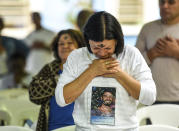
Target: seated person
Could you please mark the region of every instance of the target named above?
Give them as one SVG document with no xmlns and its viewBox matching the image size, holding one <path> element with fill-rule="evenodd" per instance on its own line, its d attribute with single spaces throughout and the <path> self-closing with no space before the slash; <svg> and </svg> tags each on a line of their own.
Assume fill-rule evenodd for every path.
<svg viewBox="0 0 179 131">
<path fill-rule="evenodd" d="M 57 105 L 54 94 L 57 82 L 58 77 L 61 75 L 63 68 L 63 64 L 65 63 L 68 56 L 71 52 L 72 51 L 83 46 L 84 42 L 82 35 L 79 31 L 74 30 L 70 29 L 66 29 L 68 30 L 63 30 L 59 32 L 55 38 L 52 43 L 52 48 L 55 58 L 53 61 L 45 65 L 40 71 L 33 79 L 30 84 L 29 88 L 29 92 L 30 100 L 34 103 L 41 105 L 40 113 L 39 116 L 37 124 L 36 131 L 50 131 L 55 129 L 58 128 L 71 125 L 75 125 L 73 120 L 72 115 L 74 104 L 74 103 L 71 104 L 65 107 L 61 107 Z"/>
<path fill-rule="evenodd" d="M 1 80 L 0 85 L 1 89 L 16 88 L 27 88 L 31 80 L 32 76 L 28 73 L 25 70 L 26 59 L 25 58 L 23 55 L 16 53 L 14 54 L 10 57 L 8 61 L 9 65 L 9 70 L 8 74 L 4 75 Z"/>
</svg>

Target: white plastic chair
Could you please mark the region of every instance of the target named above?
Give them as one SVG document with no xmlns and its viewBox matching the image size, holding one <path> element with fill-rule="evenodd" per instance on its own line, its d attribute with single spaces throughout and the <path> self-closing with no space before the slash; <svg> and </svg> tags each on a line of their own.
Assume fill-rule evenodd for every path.
<svg viewBox="0 0 179 131">
<path fill-rule="evenodd" d="M 32 129 L 24 127 L 16 126 L 0 126 L 0 131 L 34 131 Z"/>
<path fill-rule="evenodd" d="M 0 121 L 3 121 L 4 123 L 4 125 L 9 125 L 11 120 L 11 118 L 10 114 L 6 111 L 2 110 L 0 110 Z"/>
<path fill-rule="evenodd" d="M 143 125 L 145 126 L 140 126 L 139 129 L 139 131 L 179 131 L 179 128 L 174 127 L 166 125 Z"/>
<path fill-rule="evenodd" d="M 75 131 L 75 127 L 77 126 L 73 125 L 72 126 L 68 126 L 60 128 L 53 130 L 54 131 Z"/>
<path fill-rule="evenodd" d="M 0 93 L 0 99 L 15 99 L 19 97 L 21 97 L 21 94 L 23 96 L 27 95 L 26 96 L 28 95 L 28 90 L 27 89 L 17 88 L 11 88 L 13 89 L 9 89 L 1 90 Z"/>
<path fill-rule="evenodd" d="M 152 124 L 168 125 L 176 127 L 179 127 L 179 105 L 169 104 L 156 104 L 158 105 L 147 106 L 140 108 L 137 110 L 137 115 L 139 122 L 139 123 L 143 120 L 147 118 L 149 118 L 151 120 Z"/>
<path fill-rule="evenodd" d="M 28 100 L 12 99 L 2 99 L 4 100 L 0 100 L 0 110 L 3 110 L 9 113 L 11 117 L 10 123 L 8 124 L 12 125 L 16 125 L 23 126 L 25 120 L 30 119 L 28 120 L 34 121 L 38 119 L 38 117 L 40 106 L 39 106 L 35 104 L 34 104 Z"/>
<path fill-rule="evenodd" d="M 19 111 L 16 118 L 17 122 L 16 121 L 17 125 L 23 126 L 25 120 L 31 120 L 33 122 L 37 121 L 39 113 L 40 108 L 38 107 L 40 106 L 35 106 L 37 107 L 31 107 L 23 109 Z"/>
</svg>

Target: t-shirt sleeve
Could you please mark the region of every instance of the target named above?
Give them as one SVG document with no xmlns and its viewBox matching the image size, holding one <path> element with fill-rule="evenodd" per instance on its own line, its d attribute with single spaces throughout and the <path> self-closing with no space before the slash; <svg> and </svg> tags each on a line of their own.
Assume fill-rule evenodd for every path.
<svg viewBox="0 0 179 131">
<path fill-rule="evenodd" d="M 65 106 L 69 104 L 66 104 L 64 99 L 63 90 L 64 86 L 69 83 L 76 79 L 77 69 L 77 58 L 79 58 L 74 56 L 76 55 L 72 52 L 68 57 L 66 62 L 63 66 L 63 72 L 60 76 L 58 80 L 57 86 L 55 91 L 55 95 L 57 104 L 61 106 Z"/>
<path fill-rule="evenodd" d="M 152 77 L 152 75 L 151 71 L 146 62 L 141 54 L 138 49 L 135 49 L 135 54 L 134 54 L 132 59 L 133 59 L 132 63 L 134 63 L 130 65 L 132 65 L 131 70 L 133 77 L 140 82 L 141 86 L 141 88 L 139 96 L 139 102 L 145 105 L 150 105 L 154 103 L 156 99 L 156 87 L 154 81 Z"/>
<path fill-rule="evenodd" d="M 139 50 L 143 56 L 149 66 L 151 63 L 151 62 L 147 55 L 146 41 L 145 37 L 146 37 L 145 33 L 146 34 L 145 32 L 147 31 L 146 26 L 144 26 L 139 34 L 138 38 L 137 39 L 136 45 L 135 45 Z"/>
</svg>

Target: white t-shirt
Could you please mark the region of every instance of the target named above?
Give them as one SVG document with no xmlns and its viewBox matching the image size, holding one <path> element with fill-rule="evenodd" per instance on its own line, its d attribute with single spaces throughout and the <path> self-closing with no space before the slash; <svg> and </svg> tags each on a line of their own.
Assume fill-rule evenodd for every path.
<svg viewBox="0 0 179 131">
<path fill-rule="evenodd" d="M 53 54 L 50 52 L 46 50 L 40 49 L 32 49 L 27 59 L 26 70 L 34 75 L 38 73 L 43 66 L 47 63 L 51 62 L 53 58 Z M 46 46 L 50 46 L 51 43 L 55 36 L 55 33 L 43 28 L 37 31 L 34 31 L 27 36 L 25 40 L 25 42 L 29 47 L 33 45 L 32 44 L 36 41 L 40 41 L 46 44 Z"/>
<path fill-rule="evenodd" d="M 142 29 L 139 35 L 136 45 L 136 47 L 140 50 L 146 61 L 150 67 L 152 72 L 153 78 L 156 84 L 157 90 L 157 100 L 160 101 L 179 101 L 179 60 L 169 57 L 158 57 L 151 63 L 147 55 L 147 51 L 151 49 L 156 43 L 156 42 L 159 38 L 163 38 L 167 36 L 168 35 L 174 38 L 179 39 L 179 23 L 174 25 L 166 25 L 162 24 L 160 20 L 157 20 L 146 24 Z"/>
<path fill-rule="evenodd" d="M 136 112 L 138 101 L 131 97 L 118 81 L 113 78 L 97 77 L 91 81 L 83 92 L 75 101 L 75 105 L 73 115 L 76 126 L 78 131 L 97 131 L 104 130 L 117 131 L 125 129 L 130 130 L 131 128 L 135 131 L 137 131 L 138 123 L 136 116 Z M 139 51 L 134 47 L 126 45 L 122 53 L 116 58 L 119 62 L 121 68 L 131 76 L 137 80 L 141 82 L 141 89 L 139 98 L 139 102 L 148 105 L 152 104 L 155 100 L 156 96 L 156 91 L 154 81 L 153 81 L 151 72 L 145 61 Z M 93 86 L 106 87 L 116 87 L 115 121 L 115 125 L 111 126 L 107 125 L 94 125 L 90 124 L 91 99 L 92 88 Z M 89 53 L 86 47 L 84 47 L 73 51 L 69 56 L 63 68 L 63 72 L 60 77 L 56 89 L 55 94 L 57 103 L 61 106 L 65 106 L 66 104 L 64 100 L 63 92 L 63 88 L 66 84 L 71 82 L 76 79 L 79 75 L 87 69 L 92 62 L 92 60 L 97 59 L 93 54 Z M 115 55 L 112 56 L 115 57 Z"/>
</svg>

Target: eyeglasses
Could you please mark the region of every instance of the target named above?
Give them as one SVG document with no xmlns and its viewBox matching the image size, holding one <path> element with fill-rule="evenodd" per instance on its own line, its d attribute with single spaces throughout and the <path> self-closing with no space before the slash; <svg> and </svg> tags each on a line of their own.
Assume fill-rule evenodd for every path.
<svg viewBox="0 0 179 131">
<path fill-rule="evenodd" d="M 172 5 L 176 3 L 176 0 L 159 0 L 159 4 L 162 5 L 164 5 L 166 2 L 170 5 Z"/>
</svg>

